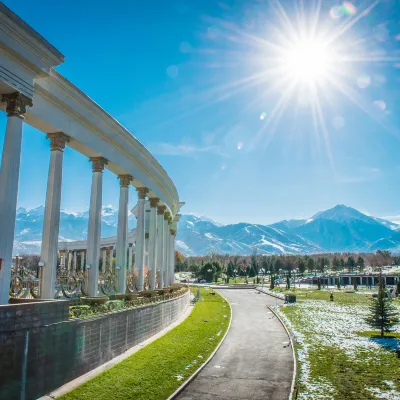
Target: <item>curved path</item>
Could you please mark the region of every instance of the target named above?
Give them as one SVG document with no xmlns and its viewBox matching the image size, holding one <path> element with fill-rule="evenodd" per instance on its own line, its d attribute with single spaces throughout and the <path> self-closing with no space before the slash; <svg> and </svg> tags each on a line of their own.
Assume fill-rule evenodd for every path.
<svg viewBox="0 0 400 400">
<path fill-rule="evenodd" d="M 293 367 L 292 347 L 284 347 L 288 342 L 288 337 L 285 330 L 277 318 L 270 311 L 267 306 L 283 302 L 270 296 L 259 293 L 254 290 L 226 290 L 217 290 L 228 300 L 232 307 L 232 324 L 229 332 L 223 343 L 211 361 L 177 398 L 181 400 L 238 399 L 288 400 L 292 381 Z"/>
</svg>

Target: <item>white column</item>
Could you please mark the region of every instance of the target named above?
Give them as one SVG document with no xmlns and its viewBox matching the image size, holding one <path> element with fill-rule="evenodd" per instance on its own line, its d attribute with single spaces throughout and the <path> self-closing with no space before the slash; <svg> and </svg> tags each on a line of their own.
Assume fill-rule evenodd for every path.
<svg viewBox="0 0 400 400">
<path fill-rule="evenodd" d="M 101 157 L 90 158 L 93 167 L 91 194 L 88 227 L 87 252 L 87 266 L 89 267 L 87 288 L 88 296 L 98 296 L 99 259 L 100 255 L 101 221 L 102 195 L 103 171 L 105 166 L 108 162 L 105 158 Z"/>
<path fill-rule="evenodd" d="M 127 240 L 128 226 L 128 212 L 129 190 L 129 186 L 133 178 L 131 175 L 119 175 L 120 185 L 119 212 L 118 210 L 118 222 L 116 246 L 116 263 L 118 271 L 118 280 L 117 293 L 126 293 L 126 280 L 127 248 L 128 244 Z"/>
<path fill-rule="evenodd" d="M 71 251 L 68 251 L 68 262 L 67 266 L 68 264 L 67 268 L 69 272 L 71 269 L 72 260 L 72 256 Z"/>
<path fill-rule="evenodd" d="M 139 271 L 139 277 L 138 288 L 141 292 L 144 288 L 144 261 L 145 239 L 145 197 L 148 192 L 148 188 L 140 187 L 142 188 L 137 188 L 138 194 L 137 220 L 136 236 L 135 259 L 135 269 Z"/>
<path fill-rule="evenodd" d="M 107 248 L 102 248 L 101 250 L 102 264 L 102 268 L 101 268 L 103 275 L 106 272 L 107 268 L 106 269 L 107 263 Z"/>
<path fill-rule="evenodd" d="M 144 261 L 144 275 L 146 279 L 146 268 L 148 272 L 149 264 L 149 232 L 145 232 L 145 242 Z M 145 220 L 146 221 L 145 224 L 146 230 L 149 223 L 149 221 Z"/>
<path fill-rule="evenodd" d="M 171 228 L 170 231 L 170 278 L 171 284 L 173 284 L 175 280 L 175 276 L 174 272 L 175 266 L 175 238 L 176 230 Z"/>
<path fill-rule="evenodd" d="M 163 277 L 165 287 L 170 286 L 169 271 L 169 226 L 168 224 L 169 212 L 165 212 L 164 214 L 164 218 L 163 225 L 164 223 L 163 236 Z"/>
<path fill-rule="evenodd" d="M 47 134 L 47 137 L 50 141 L 51 152 L 47 186 L 42 240 L 41 255 L 41 260 L 44 264 L 41 270 L 40 279 L 40 297 L 43 299 L 54 299 L 55 290 L 57 267 L 58 242 L 60 219 L 62 180 L 63 157 L 65 146 L 70 140 L 68 136 L 61 132 Z"/>
<path fill-rule="evenodd" d="M 1 232 L 0 237 L 0 304 L 7 304 L 9 299 L 9 294 L 11 278 L 12 255 L 16 215 L 21 152 L 23 120 L 27 106 L 32 106 L 31 100 L 22 94 L 16 92 L 14 93 L 2 96 L 2 101 L 7 103 L 6 109 L 8 117 L 0 169 L 0 228 Z"/>
<path fill-rule="evenodd" d="M 131 273 L 132 269 L 133 255 L 133 243 L 129 243 L 128 261 L 128 269 Z"/>
<path fill-rule="evenodd" d="M 77 271 L 77 250 L 74 250 L 73 253 L 73 270 L 76 271 Z"/>
<path fill-rule="evenodd" d="M 165 287 L 164 278 L 163 265 L 164 267 L 163 260 L 164 251 L 163 249 L 164 239 L 163 241 L 164 235 L 164 218 L 165 206 L 161 205 L 157 207 L 157 270 L 159 278 L 158 286 L 161 288 Z"/>
<path fill-rule="evenodd" d="M 149 259 L 150 281 L 150 289 L 153 290 L 156 288 L 156 283 L 157 261 L 157 218 L 157 206 L 159 199 L 157 198 L 150 198 L 150 212 L 149 235 Z"/>
<path fill-rule="evenodd" d="M 84 270 L 85 262 L 85 250 L 82 250 L 80 253 L 80 270 L 82 271 Z"/>
</svg>

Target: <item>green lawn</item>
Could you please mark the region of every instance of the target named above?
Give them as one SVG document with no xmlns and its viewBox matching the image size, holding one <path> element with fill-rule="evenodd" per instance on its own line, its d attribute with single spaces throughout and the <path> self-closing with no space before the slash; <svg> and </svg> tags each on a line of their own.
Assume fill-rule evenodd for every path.
<svg viewBox="0 0 400 400">
<path fill-rule="evenodd" d="M 165 400 L 199 367 L 205 362 L 222 338 L 228 327 L 230 316 L 230 306 L 219 294 L 210 295 L 211 290 L 199 289 L 203 300 L 198 302 L 191 314 L 185 321 L 162 337 L 145 347 L 122 362 L 61 397 L 66 400 L 133 400 Z M 197 288 L 192 290 L 197 293 Z"/>
<path fill-rule="evenodd" d="M 330 301 L 330 296 L 331 290 L 327 289 L 316 290 L 314 289 L 296 288 L 292 288 L 288 291 L 285 289 L 283 287 L 281 292 L 279 288 L 274 288 L 273 291 L 277 293 L 286 294 L 295 294 L 297 297 L 297 301 L 314 300 L 321 300 Z M 350 289 L 342 289 L 339 291 L 333 291 L 334 298 L 334 302 L 341 304 L 368 304 L 369 299 L 371 298 L 371 294 L 365 294 L 361 291 L 356 293 L 345 293 L 352 290 Z"/>
<path fill-rule="evenodd" d="M 365 322 L 365 317 L 368 312 L 369 295 L 354 293 L 334 293 L 334 303 L 329 300 L 329 290 L 316 290 L 296 289 L 298 303 L 293 306 L 283 306 L 278 309 L 287 325 L 291 326 L 294 331 L 297 341 L 295 346 L 299 361 L 299 400 L 306 399 L 364 400 L 380 398 L 400 399 L 400 382 L 398 375 L 400 368 L 400 360 L 392 349 L 396 344 L 396 338 L 400 338 L 399 330 L 393 334 L 389 334 L 383 340 L 375 337 L 379 333 L 371 330 Z M 394 303 L 400 312 L 400 302 L 396 299 Z"/>
</svg>

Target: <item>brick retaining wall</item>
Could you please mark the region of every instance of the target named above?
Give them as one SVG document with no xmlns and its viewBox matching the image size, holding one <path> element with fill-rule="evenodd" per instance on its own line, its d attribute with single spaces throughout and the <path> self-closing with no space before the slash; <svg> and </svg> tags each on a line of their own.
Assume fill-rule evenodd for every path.
<svg viewBox="0 0 400 400">
<path fill-rule="evenodd" d="M 22 306 L 0 306 L 0 399 L 33 400 L 51 391 L 73 379 L 101 365 L 157 333 L 175 321 L 189 306 L 189 291 L 183 296 L 162 302 L 131 309 L 127 309 L 89 319 L 65 321 L 65 311 L 69 305 L 62 302 L 33 303 L 25 306 L 30 308 L 31 312 L 24 311 L 17 317 L 18 309 L 21 313 Z M 4 323 L 6 312 L 14 315 L 14 325 Z M 38 325 L 40 310 L 45 324 Z M 34 309 L 37 304 L 42 310 Z M 8 311 L 3 311 L 3 307 L 8 307 Z M 14 312 L 10 307 L 16 307 Z M 42 305 L 47 303 L 47 307 Z"/>
</svg>

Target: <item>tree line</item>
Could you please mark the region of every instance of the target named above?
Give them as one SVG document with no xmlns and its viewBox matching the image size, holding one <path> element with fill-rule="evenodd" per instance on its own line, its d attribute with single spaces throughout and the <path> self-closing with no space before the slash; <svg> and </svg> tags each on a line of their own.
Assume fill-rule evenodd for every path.
<svg viewBox="0 0 400 400">
<path fill-rule="evenodd" d="M 367 266 L 373 268 L 373 270 L 378 270 L 383 266 L 396 265 L 400 265 L 400 256 L 394 256 L 388 251 L 381 251 L 379 250 L 375 253 L 326 253 L 311 255 L 259 255 L 255 249 L 251 255 L 245 256 L 211 254 L 199 257 L 189 257 L 185 258 L 181 253 L 177 254 L 175 270 L 178 272 L 184 271 L 193 273 L 195 277 L 204 279 L 208 281 L 215 281 L 220 278 L 223 273 L 228 278 L 233 278 L 239 276 L 243 276 L 251 278 L 258 277 L 261 275 L 283 275 L 287 276 L 319 273 L 325 273 L 329 270 L 337 273 L 346 272 L 352 273 L 357 272 L 362 273 Z"/>
</svg>

